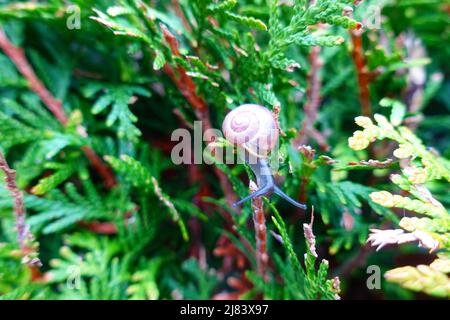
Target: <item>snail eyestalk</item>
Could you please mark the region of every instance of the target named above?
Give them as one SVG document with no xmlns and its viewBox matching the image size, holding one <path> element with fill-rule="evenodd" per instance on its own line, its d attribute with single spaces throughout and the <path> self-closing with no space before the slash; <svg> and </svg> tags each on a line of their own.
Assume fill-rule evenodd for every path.
<svg viewBox="0 0 450 320">
<path fill-rule="evenodd" d="M 297 202 L 284 193 L 280 188 L 276 186 L 271 169 L 267 160 L 269 152 L 274 149 L 277 143 L 279 135 L 277 124 L 271 112 L 266 108 L 258 105 L 250 104 L 245 104 L 231 111 L 225 118 L 223 124 L 223 131 L 226 139 L 238 147 L 244 149 L 245 161 L 251 168 L 257 179 L 257 184 L 259 189 L 233 204 L 234 208 L 249 200 L 263 196 L 269 196 L 274 193 L 294 205 L 302 209 L 306 209 L 306 205 Z"/>
</svg>

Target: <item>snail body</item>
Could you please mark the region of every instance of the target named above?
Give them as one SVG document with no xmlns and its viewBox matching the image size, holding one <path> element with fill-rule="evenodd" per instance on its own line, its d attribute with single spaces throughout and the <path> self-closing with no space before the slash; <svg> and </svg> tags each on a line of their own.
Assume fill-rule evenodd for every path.
<svg viewBox="0 0 450 320">
<path fill-rule="evenodd" d="M 279 135 L 277 124 L 271 112 L 266 108 L 262 106 L 254 104 L 244 104 L 234 109 L 228 113 L 224 120 L 222 128 L 226 139 L 238 147 L 244 149 L 244 154 L 245 160 L 255 174 L 257 180 L 258 190 L 240 200 L 233 205 L 235 207 L 251 199 L 274 193 L 278 195 L 292 204 L 302 209 L 306 209 L 305 205 L 299 203 L 292 199 L 276 186 L 268 160 L 268 155 L 275 147 L 278 141 Z"/>
</svg>

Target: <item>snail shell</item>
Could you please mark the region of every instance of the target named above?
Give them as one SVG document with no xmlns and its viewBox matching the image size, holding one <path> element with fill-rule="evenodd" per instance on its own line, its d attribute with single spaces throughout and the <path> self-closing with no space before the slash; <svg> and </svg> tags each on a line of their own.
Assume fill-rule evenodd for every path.
<svg viewBox="0 0 450 320">
<path fill-rule="evenodd" d="M 244 104 L 234 109 L 228 113 L 224 120 L 222 128 L 226 139 L 237 146 L 245 148 L 250 153 L 259 157 L 267 157 L 268 153 L 276 146 L 279 136 L 277 124 L 271 112 L 266 108 L 262 106 L 254 104 Z"/>
<path fill-rule="evenodd" d="M 268 162 L 268 153 L 274 149 L 278 141 L 279 135 L 278 127 L 275 119 L 270 111 L 266 108 L 262 106 L 254 104 L 244 104 L 234 109 L 228 113 L 223 122 L 223 131 L 226 139 L 237 146 L 242 147 L 248 152 L 246 160 L 256 177 L 258 186 L 258 190 L 236 202 L 233 206 L 235 207 L 249 200 L 274 193 L 299 208 L 306 209 L 306 205 L 297 202 L 284 193 L 280 188 L 276 186 L 273 178 L 271 169 Z"/>
</svg>

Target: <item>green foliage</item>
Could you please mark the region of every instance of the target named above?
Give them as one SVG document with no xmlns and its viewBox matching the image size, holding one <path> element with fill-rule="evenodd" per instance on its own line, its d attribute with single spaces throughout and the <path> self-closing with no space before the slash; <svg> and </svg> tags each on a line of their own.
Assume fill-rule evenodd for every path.
<svg viewBox="0 0 450 320">
<path fill-rule="evenodd" d="M 8 296 L 4 297 L 5 299 L 18 298 L 25 296 L 29 296 L 30 292 L 31 292 L 29 283 L 30 281 L 30 275 L 27 269 L 20 263 L 20 255 L 18 255 L 18 248 L 14 245 L 2 242 L 0 245 L 0 261 L 1 271 L 0 275 L 2 280 L 1 284 L 0 291 L 9 295 L 10 298 Z M 23 285 L 26 289 L 21 288 Z"/>
</svg>

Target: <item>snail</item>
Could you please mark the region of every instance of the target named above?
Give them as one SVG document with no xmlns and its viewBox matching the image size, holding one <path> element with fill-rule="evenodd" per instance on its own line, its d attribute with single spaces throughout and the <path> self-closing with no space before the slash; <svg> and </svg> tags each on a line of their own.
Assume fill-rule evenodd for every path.
<svg viewBox="0 0 450 320">
<path fill-rule="evenodd" d="M 268 158 L 269 153 L 274 149 L 277 144 L 279 136 L 278 126 L 271 112 L 266 108 L 262 106 L 254 104 L 244 104 L 234 109 L 227 114 L 223 122 L 222 129 L 226 139 L 230 142 L 238 147 L 243 149 L 244 159 L 256 176 L 258 189 L 254 192 L 233 204 L 234 208 L 251 199 L 274 193 L 299 208 L 306 209 L 306 205 L 298 203 L 283 192 L 280 188 L 276 186 L 269 163 Z"/>
</svg>

